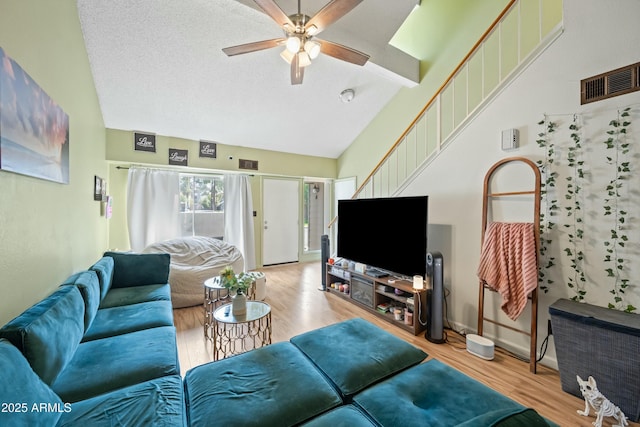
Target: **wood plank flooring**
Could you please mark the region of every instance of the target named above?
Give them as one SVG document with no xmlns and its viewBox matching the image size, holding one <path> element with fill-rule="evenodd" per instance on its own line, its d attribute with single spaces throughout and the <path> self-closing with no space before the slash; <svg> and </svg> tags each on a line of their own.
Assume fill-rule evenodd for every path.
<svg viewBox="0 0 640 427">
<path fill-rule="evenodd" d="M 575 411 L 584 409 L 584 401 L 561 390 L 558 372 L 538 364 L 538 374 L 530 374 L 527 361 L 522 361 L 497 347 L 494 361 L 486 361 L 471 355 L 466 351 L 464 337 L 447 329 L 448 341 L 443 344 L 434 344 L 427 341 L 423 334 L 415 336 L 382 320 L 338 296 L 317 290 L 321 284 L 321 266 L 319 262 L 313 262 L 262 268 L 267 280 L 267 297 L 265 301 L 272 306 L 272 342 L 286 341 L 298 334 L 354 317 L 361 317 L 424 350 L 431 358 L 435 358 L 457 369 L 526 406 L 534 408 L 542 415 L 562 426 L 591 427 L 596 416 L 586 417 L 578 415 Z M 174 310 L 180 362 L 183 376 L 190 368 L 212 361 L 211 344 L 205 340 L 203 331 L 204 311 L 202 306 Z M 603 425 L 608 426 L 611 419 L 606 419 Z M 630 423 L 630 426 L 640 427 L 638 423 Z"/>
</svg>

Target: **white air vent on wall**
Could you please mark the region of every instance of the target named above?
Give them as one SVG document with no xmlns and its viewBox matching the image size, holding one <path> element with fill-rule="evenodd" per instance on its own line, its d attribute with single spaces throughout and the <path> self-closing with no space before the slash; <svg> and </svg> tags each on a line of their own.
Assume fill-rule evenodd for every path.
<svg viewBox="0 0 640 427">
<path fill-rule="evenodd" d="M 607 72 L 581 81 L 581 104 L 584 104 L 640 90 L 640 63 L 631 65 Z"/>
</svg>

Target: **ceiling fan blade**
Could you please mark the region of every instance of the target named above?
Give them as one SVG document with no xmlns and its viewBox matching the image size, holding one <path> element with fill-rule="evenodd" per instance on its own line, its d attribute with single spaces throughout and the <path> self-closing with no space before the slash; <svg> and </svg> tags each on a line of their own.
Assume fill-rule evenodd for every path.
<svg viewBox="0 0 640 427">
<path fill-rule="evenodd" d="M 304 75 L 304 68 L 300 66 L 299 61 L 299 54 L 295 54 L 291 62 L 291 84 L 294 85 L 302 84 L 303 79 Z"/>
<path fill-rule="evenodd" d="M 288 25 L 292 28 L 296 28 L 295 27 L 291 20 L 284 12 L 275 2 L 274 0 L 254 0 L 255 3 L 281 27 Z"/>
<path fill-rule="evenodd" d="M 363 65 L 369 60 L 370 56 L 351 48 L 335 43 L 323 40 L 316 40 L 321 44 L 321 52 L 338 59 L 358 65 Z"/>
<path fill-rule="evenodd" d="M 273 39 L 239 45 L 225 48 L 222 49 L 227 56 L 231 56 L 248 53 L 271 48 L 275 47 L 285 42 L 285 38 L 280 38 L 276 39 Z"/>
<path fill-rule="evenodd" d="M 305 30 L 309 30 L 313 26 L 317 27 L 313 32 L 313 36 L 324 30 L 328 26 L 339 19 L 350 11 L 364 0 L 332 0 L 326 5 L 306 23 Z"/>
</svg>

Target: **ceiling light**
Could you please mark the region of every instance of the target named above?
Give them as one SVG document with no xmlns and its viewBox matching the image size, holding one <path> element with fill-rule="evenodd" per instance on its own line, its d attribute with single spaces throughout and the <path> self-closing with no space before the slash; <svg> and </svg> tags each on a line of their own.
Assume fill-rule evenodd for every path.
<svg viewBox="0 0 640 427">
<path fill-rule="evenodd" d="M 292 53 L 287 49 L 286 49 L 282 51 L 280 55 L 287 63 L 291 64 L 292 60 L 293 60 L 294 54 Z"/>
<path fill-rule="evenodd" d="M 299 37 L 295 36 L 289 36 L 287 39 L 286 44 L 286 48 L 293 54 L 297 53 L 300 49 L 301 45 L 301 41 Z"/>
<path fill-rule="evenodd" d="M 300 51 L 298 54 L 299 67 L 305 67 L 311 64 L 310 56 L 305 51 Z"/>
<path fill-rule="evenodd" d="M 343 103 L 348 103 L 352 101 L 355 95 L 355 91 L 352 89 L 345 89 L 340 93 L 339 97 Z"/>
<path fill-rule="evenodd" d="M 312 25 L 306 30 L 306 34 L 309 36 L 312 36 L 316 34 L 318 30 L 317 26 L 313 25 Z"/>
<path fill-rule="evenodd" d="M 321 44 L 315 41 L 309 40 L 304 44 L 304 49 L 308 54 L 311 59 L 315 59 L 319 54 L 321 49 Z"/>
</svg>

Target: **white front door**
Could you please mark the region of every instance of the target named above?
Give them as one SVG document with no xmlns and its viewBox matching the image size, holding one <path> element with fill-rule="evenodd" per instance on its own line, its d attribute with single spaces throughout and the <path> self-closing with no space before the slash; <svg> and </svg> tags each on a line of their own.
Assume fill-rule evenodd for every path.
<svg viewBox="0 0 640 427">
<path fill-rule="evenodd" d="M 268 265 L 292 262 L 298 262 L 299 240 L 299 221 L 300 205 L 299 200 L 300 180 L 276 179 L 264 178 L 263 183 L 263 265 Z"/>
</svg>

